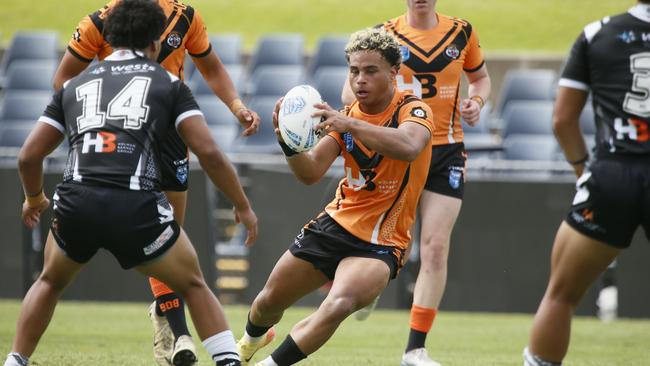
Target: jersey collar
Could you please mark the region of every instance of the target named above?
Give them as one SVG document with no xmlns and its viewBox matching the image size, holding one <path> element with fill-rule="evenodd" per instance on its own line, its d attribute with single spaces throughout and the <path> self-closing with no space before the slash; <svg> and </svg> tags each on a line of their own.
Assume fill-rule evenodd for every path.
<svg viewBox="0 0 650 366">
<path fill-rule="evenodd" d="M 633 16 L 643 21 L 648 22 L 650 23 L 650 5 L 648 4 L 638 4 L 631 8 L 630 8 L 628 12 Z"/>
<path fill-rule="evenodd" d="M 134 59 L 138 56 L 143 57 L 145 57 L 143 52 L 139 51 L 136 51 L 135 54 L 132 50 L 126 49 L 116 49 L 112 54 L 105 58 L 106 61 L 121 61 Z"/>
</svg>

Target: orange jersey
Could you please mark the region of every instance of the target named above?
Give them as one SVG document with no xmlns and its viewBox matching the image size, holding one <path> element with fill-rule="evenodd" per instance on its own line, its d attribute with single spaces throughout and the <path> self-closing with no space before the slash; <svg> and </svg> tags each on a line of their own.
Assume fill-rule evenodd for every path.
<svg viewBox="0 0 650 366">
<path fill-rule="evenodd" d="M 388 158 L 370 150 L 350 134 L 332 133 L 328 136 L 335 138 L 341 148 L 346 176 L 340 182 L 334 199 L 326 206 L 325 211 L 340 225 L 357 238 L 375 244 L 396 247 L 405 251 L 411 240 L 410 229 L 415 220 L 417 204 L 426 180 L 431 158 L 431 140 L 414 161 L 410 162 Z M 409 93 L 396 91 L 395 95 L 387 109 L 379 114 L 369 115 L 361 112 L 357 100 L 344 110 L 347 115 L 374 125 L 389 128 L 397 128 L 401 123 L 414 122 L 423 125 L 432 133 L 433 127 L 430 108 L 418 98 Z"/>
<path fill-rule="evenodd" d="M 175 0 L 159 0 L 158 2 L 167 17 L 167 23 L 161 38 L 161 51 L 157 61 L 167 70 L 182 79 L 185 50 L 193 57 L 203 57 L 211 52 L 211 47 L 204 22 L 198 13 L 190 6 Z M 102 60 L 113 52 L 103 35 L 104 20 L 109 10 L 120 0 L 113 0 L 101 9 L 83 18 L 77 27 L 68 45 L 68 50 L 82 61 L 90 62 L 95 57 Z"/>
<path fill-rule="evenodd" d="M 436 13 L 440 24 L 426 31 L 413 28 L 407 24 L 405 15 L 389 20 L 382 25 L 386 30 L 396 35 L 402 46 L 402 63 L 397 80 L 397 85 L 400 90 L 409 91 L 419 97 L 430 106 L 435 115 L 435 123 L 433 145 L 440 145 L 461 142 L 463 138 L 459 106 L 459 91 L 462 71 L 469 72 L 477 71 L 483 66 L 484 61 L 476 32 L 468 22 Z"/>
</svg>

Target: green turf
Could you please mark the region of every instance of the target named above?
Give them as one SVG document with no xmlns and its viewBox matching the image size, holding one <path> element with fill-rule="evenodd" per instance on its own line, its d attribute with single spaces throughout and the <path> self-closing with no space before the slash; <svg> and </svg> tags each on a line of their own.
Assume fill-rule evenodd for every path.
<svg viewBox="0 0 650 366">
<path fill-rule="evenodd" d="M 565 52 L 582 28 L 589 22 L 610 14 L 622 12 L 635 3 L 633 0 L 488 0 L 440 0 L 437 5 L 440 12 L 468 19 L 478 30 L 483 48 L 487 51 L 538 51 Z M 261 34 L 272 32 L 299 32 L 305 35 L 308 48 L 312 48 L 320 35 L 330 33 L 347 33 L 365 27 L 372 26 L 404 12 L 406 0 L 321 0 L 317 1 L 293 0 L 274 1 L 266 0 L 192 0 L 187 2 L 195 6 L 203 15 L 207 23 L 209 32 L 236 32 L 244 35 L 247 48 L 251 49 Z M 79 19 L 103 5 L 107 0 L 50 0 L 34 2 L 30 1 L 4 1 L 0 9 L 0 31 L 6 43 L 16 30 L 35 29 L 53 29 L 59 31 L 63 42 L 68 39 Z"/>
<path fill-rule="evenodd" d="M 79 365 L 152 365 L 151 348 L 151 327 L 146 314 L 148 304 L 86 303 L 63 302 L 58 308 L 50 327 L 32 359 L 36 365 L 48 366 Z M 521 365 L 521 352 L 526 342 L 532 317 L 527 315 L 449 313 L 443 312 L 438 317 L 428 343 L 430 352 L 446 366 L 493 366 Z M 397 366 L 406 341 L 408 316 L 406 311 L 383 311 L 377 311 L 364 323 L 349 318 L 324 347 L 301 365 L 342 365 Z M 568 365 L 599 366 L 623 365 L 627 366 L 648 365 L 649 353 L 650 320 L 622 320 L 609 324 L 603 324 L 593 318 L 577 318 L 574 322 L 573 342 L 567 361 Z M 0 355 L 9 351 L 19 304 L 14 301 L 0 301 Z M 312 311 L 308 308 L 290 309 L 278 327 L 278 339 L 269 347 L 260 352 L 260 357 L 269 354 L 285 336 L 294 323 Z M 227 306 L 226 313 L 237 337 L 241 335 L 248 308 Z M 200 349 L 200 365 L 210 365 L 208 354 Z"/>
</svg>

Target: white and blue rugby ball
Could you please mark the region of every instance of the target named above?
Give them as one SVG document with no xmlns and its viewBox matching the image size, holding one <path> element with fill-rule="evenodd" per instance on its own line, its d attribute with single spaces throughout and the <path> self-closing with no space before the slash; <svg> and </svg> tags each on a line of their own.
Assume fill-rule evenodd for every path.
<svg viewBox="0 0 650 366">
<path fill-rule="evenodd" d="M 278 122 L 281 135 L 285 143 L 293 150 L 297 152 L 302 152 L 310 150 L 315 146 L 319 139 L 319 133 L 312 128 L 320 122 L 321 118 L 311 116 L 319 110 L 315 108 L 313 104 L 322 103 L 322 99 L 319 92 L 314 88 L 308 85 L 300 85 L 293 88 L 285 95 L 278 114 Z"/>
</svg>

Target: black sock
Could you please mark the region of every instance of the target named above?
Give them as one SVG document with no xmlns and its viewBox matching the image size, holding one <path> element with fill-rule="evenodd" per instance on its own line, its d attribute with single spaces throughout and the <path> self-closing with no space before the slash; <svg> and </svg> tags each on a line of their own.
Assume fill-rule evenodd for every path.
<svg viewBox="0 0 650 366">
<path fill-rule="evenodd" d="M 259 337 L 265 334 L 272 326 L 258 326 L 253 324 L 250 320 L 250 312 L 247 318 L 246 331 L 246 332 L 249 336 L 254 337 Z"/>
<path fill-rule="evenodd" d="M 410 329 L 409 337 L 407 346 L 405 352 L 408 352 L 414 349 L 420 348 L 424 348 L 427 335 L 427 333 L 426 332 L 422 332 L 412 329 Z"/>
<path fill-rule="evenodd" d="M 289 366 L 294 364 L 306 358 L 307 357 L 298 347 L 290 335 L 288 335 L 282 343 L 271 355 L 275 363 L 281 366 Z"/>
<path fill-rule="evenodd" d="M 165 316 L 176 339 L 182 335 L 190 335 L 190 333 L 186 321 L 184 309 L 184 301 L 174 293 L 170 293 L 161 296 L 156 299 L 157 309 L 156 311 L 162 311 L 162 315 Z"/>
<path fill-rule="evenodd" d="M 241 366 L 241 364 L 240 360 L 234 359 L 225 359 L 216 362 L 216 366 Z"/>
</svg>

